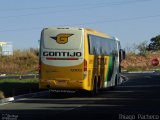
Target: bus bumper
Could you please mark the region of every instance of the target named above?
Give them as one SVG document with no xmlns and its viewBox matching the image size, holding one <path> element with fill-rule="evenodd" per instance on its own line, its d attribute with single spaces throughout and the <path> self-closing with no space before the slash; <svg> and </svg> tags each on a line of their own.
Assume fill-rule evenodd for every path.
<svg viewBox="0 0 160 120">
<path fill-rule="evenodd" d="M 84 89 L 83 84 L 83 80 L 41 80 L 39 83 L 39 89 L 63 89 L 68 90 L 66 89 L 71 90 L 77 90 Z"/>
</svg>

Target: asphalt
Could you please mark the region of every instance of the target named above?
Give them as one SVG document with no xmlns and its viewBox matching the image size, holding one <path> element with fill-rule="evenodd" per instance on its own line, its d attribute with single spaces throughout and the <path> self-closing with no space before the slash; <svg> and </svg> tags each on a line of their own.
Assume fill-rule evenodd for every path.
<svg viewBox="0 0 160 120">
<path fill-rule="evenodd" d="M 59 120 L 68 119 L 73 120 L 71 119 L 82 120 L 136 120 L 134 119 L 142 120 L 146 119 L 149 120 L 153 119 L 160 120 L 160 74 L 158 73 L 129 73 L 124 75 L 129 79 L 117 87 L 114 91 L 108 89 L 100 91 L 99 95 L 93 97 L 89 97 L 85 95 L 70 94 L 54 95 L 51 97 L 47 94 L 36 96 L 20 98 L 11 102 L 0 104 L 0 117 L 4 120 L 7 118 L 13 118 L 16 120 L 39 120 L 50 119 Z"/>
</svg>

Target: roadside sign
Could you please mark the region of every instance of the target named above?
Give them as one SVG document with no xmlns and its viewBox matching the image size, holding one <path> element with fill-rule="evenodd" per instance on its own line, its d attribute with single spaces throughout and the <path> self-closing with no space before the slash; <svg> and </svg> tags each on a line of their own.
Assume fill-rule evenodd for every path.
<svg viewBox="0 0 160 120">
<path fill-rule="evenodd" d="M 151 63 L 153 66 L 157 66 L 159 64 L 159 60 L 157 58 L 153 58 L 155 59 L 152 59 Z"/>
</svg>

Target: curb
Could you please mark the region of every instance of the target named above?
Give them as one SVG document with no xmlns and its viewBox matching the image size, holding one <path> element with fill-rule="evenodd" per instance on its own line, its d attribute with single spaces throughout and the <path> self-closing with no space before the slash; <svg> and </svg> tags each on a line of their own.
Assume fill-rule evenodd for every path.
<svg viewBox="0 0 160 120">
<path fill-rule="evenodd" d="M 160 72 L 154 72 L 154 75 L 160 76 Z"/>
<path fill-rule="evenodd" d="M 10 97 L 8 98 L 4 98 L 0 100 L 0 104 L 1 104 L 15 100 L 14 99 L 14 97 Z"/>
<path fill-rule="evenodd" d="M 137 74 L 141 74 L 141 73 L 145 74 L 149 74 L 160 75 L 160 72 L 152 71 L 137 71 L 133 72 L 128 72 L 126 73 L 131 73 L 135 74 L 133 73 Z"/>
<path fill-rule="evenodd" d="M 9 102 L 15 101 L 22 98 L 26 98 L 37 97 L 43 96 L 49 94 L 49 91 L 43 91 L 41 92 L 31 93 L 17 96 L 6 98 L 0 100 L 0 104 L 3 104 Z"/>
<path fill-rule="evenodd" d="M 156 71 L 135 71 L 133 72 L 126 72 L 129 73 L 154 73 Z"/>
</svg>

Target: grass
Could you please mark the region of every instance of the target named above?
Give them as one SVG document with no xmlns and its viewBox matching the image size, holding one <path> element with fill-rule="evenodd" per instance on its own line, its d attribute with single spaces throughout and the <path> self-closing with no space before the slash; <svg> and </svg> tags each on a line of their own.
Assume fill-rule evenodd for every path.
<svg viewBox="0 0 160 120">
<path fill-rule="evenodd" d="M 28 93 L 35 92 L 39 91 L 38 84 L 38 79 L 34 78 L 36 79 L 20 79 L 22 80 L 14 79 L 6 79 L 0 80 L 0 91 L 2 91 L 3 92 L 5 97 L 8 97 L 15 96 Z"/>
<path fill-rule="evenodd" d="M 130 67 L 125 71 L 129 72 L 136 71 L 145 71 L 143 70 L 145 69 L 141 68 Z"/>
<path fill-rule="evenodd" d="M 160 69 L 156 69 L 155 72 L 160 72 Z"/>
</svg>

